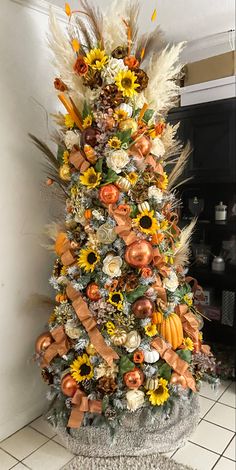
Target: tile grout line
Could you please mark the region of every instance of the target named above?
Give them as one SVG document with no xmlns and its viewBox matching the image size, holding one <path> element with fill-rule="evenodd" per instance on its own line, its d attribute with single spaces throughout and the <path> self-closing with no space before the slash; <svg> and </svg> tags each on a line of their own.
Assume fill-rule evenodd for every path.
<svg viewBox="0 0 236 470">
<path fill-rule="evenodd" d="M 236 431 L 225 427 L 223 426 L 210 421 L 204 418 L 203 420 L 206 422 L 209 422 L 207 423 L 212 424 L 222 429 L 235 433 Z"/>
</svg>

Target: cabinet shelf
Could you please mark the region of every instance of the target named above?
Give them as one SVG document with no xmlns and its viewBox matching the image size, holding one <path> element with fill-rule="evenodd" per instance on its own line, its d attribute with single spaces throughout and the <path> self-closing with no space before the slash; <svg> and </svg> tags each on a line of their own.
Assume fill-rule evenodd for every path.
<svg viewBox="0 0 236 470">
<path fill-rule="evenodd" d="M 205 286 L 212 286 L 218 288 L 222 290 L 227 290 L 236 291 L 236 285 L 235 278 L 236 270 L 229 266 L 226 266 L 226 270 L 223 272 L 215 272 L 211 270 L 209 266 L 206 267 L 192 266 L 189 269 L 188 275 L 189 275 L 197 279 L 200 285 Z"/>
</svg>

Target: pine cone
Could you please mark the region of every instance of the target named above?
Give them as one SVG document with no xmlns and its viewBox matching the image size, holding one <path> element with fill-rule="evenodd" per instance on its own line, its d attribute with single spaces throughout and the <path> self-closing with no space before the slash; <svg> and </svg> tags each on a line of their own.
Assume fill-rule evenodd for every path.
<svg viewBox="0 0 236 470">
<path fill-rule="evenodd" d="M 134 289 L 138 286 L 139 283 L 137 275 L 133 273 L 128 273 L 130 274 L 125 274 L 119 278 L 119 280 L 117 288 L 120 290 L 125 290 L 130 291 Z"/>
<path fill-rule="evenodd" d="M 99 71 L 90 70 L 83 78 L 83 84 L 88 87 L 92 89 L 96 88 L 97 87 L 102 86 L 102 80 L 101 75 Z"/>
<path fill-rule="evenodd" d="M 131 191 L 133 199 L 138 203 L 141 203 L 147 200 L 148 196 L 148 189 L 144 186 L 143 182 L 137 182 L 135 186 Z"/>
<path fill-rule="evenodd" d="M 118 46 L 117 48 L 112 51 L 111 56 L 117 59 L 122 59 L 126 57 L 128 53 L 128 47 L 124 46 Z"/>
<path fill-rule="evenodd" d="M 44 382 L 49 385 L 53 383 L 53 374 L 51 373 L 46 369 L 42 369 L 41 374 L 41 376 Z"/>
<path fill-rule="evenodd" d="M 113 378 L 104 376 L 99 379 L 97 388 L 101 393 L 106 394 L 110 394 L 114 393 L 117 388 L 117 384 Z"/>
<path fill-rule="evenodd" d="M 103 88 L 100 95 L 100 99 L 102 103 L 102 105 L 106 108 L 115 107 L 119 105 L 120 103 L 124 102 L 124 99 L 122 93 L 118 91 L 117 87 L 115 84 L 111 84 L 104 87 Z"/>
<path fill-rule="evenodd" d="M 141 69 L 137 69 L 136 71 L 135 69 L 135 74 L 137 78 L 136 82 L 140 85 L 139 86 L 137 89 L 137 92 L 141 92 L 142 91 L 146 88 L 148 84 L 149 78 L 145 72 Z"/>
<path fill-rule="evenodd" d="M 114 420 L 116 418 L 117 414 L 116 410 L 113 408 L 109 406 L 106 409 L 104 414 L 107 419 L 110 420 Z"/>
</svg>

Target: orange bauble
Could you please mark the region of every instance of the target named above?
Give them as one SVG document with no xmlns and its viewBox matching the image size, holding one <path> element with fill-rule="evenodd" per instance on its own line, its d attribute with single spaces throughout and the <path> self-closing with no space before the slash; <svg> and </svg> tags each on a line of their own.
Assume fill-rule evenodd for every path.
<svg viewBox="0 0 236 470">
<path fill-rule="evenodd" d="M 126 385 L 129 389 L 136 389 L 140 387 L 143 384 L 144 380 L 144 375 L 142 371 L 138 368 L 134 368 L 133 370 L 128 372 L 124 374 L 123 378 Z"/>
<path fill-rule="evenodd" d="M 105 204 L 113 204 L 117 202 L 119 198 L 120 193 L 118 189 L 115 185 L 111 184 L 108 184 L 104 186 L 99 190 L 99 200 Z"/>
<path fill-rule="evenodd" d="M 37 339 L 35 345 L 35 352 L 39 354 L 43 352 L 54 342 L 53 338 L 49 332 L 43 332 Z"/>
<path fill-rule="evenodd" d="M 176 385 L 181 385 L 185 390 L 188 386 L 186 380 L 184 376 L 180 375 L 177 373 L 172 373 L 170 381 L 171 384 Z"/>
<path fill-rule="evenodd" d="M 167 318 L 163 317 L 162 321 L 157 327 L 159 334 L 168 342 L 169 342 L 174 350 L 178 348 L 182 344 L 183 340 L 183 330 L 182 323 L 179 316 L 175 313 L 171 313 Z"/>
<path fill-rule="evenodd" d="M 142 319 L 144 318 L 151 317 L 153 313 L 154 309 L 154 304 L 151 300 L 146 297 L 143 296 L 136 300 L 132 305 L 132 311 L 136 317 Z"/>
<path fill-rule="evenodd" d="M 130 146 L 129 153 L 135 156 L 140 157 L 148 155 L 151 149 L 151 145 L 152 146 L 149 138 L 145 136 L 141 136 L 143 137 L 137 137 L 137 139 L 131 147 Z"/>
<path fill-rule="evenodd" d="M 68 396 L 69 397 L 73 397 L 78 387 L 76 380 L 68 373 L 62 378 L 61 383 L 61 389 L 64 395 Z"/>
<path fill-rule="evenodd" d="M 125 257 L 126 262 L 130 265 L 134 267 L 138 267 L 141 268 L 146 266 L 151 263 L 151 262 L 153 258 L 153 251 L 152 246 L 148 241 L 144 240 L 140 240 L 134 242 L 126 248 Z"/>
<path fill-rule="evenodd" d="M 101 298 L 101 294 L 100 294 L 98 285 L 95 283 L 91 283 L 87 286 L 86 290 L 86 294 L 89 299 L 93 301 L 96 301 L 100 299 Z"/>
</svg>

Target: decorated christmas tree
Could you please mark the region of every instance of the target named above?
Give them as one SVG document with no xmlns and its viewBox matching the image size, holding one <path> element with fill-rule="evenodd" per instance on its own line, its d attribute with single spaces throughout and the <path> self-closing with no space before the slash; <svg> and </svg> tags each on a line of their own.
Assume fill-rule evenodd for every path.
<svg viewBox="0 0 236 470">
<path fill-rule="evenodd" d="M 73 12 L 66 3 L 68 22 L 67 33 L 62 32 L 55 18 L 51 14 L 49 40 L 58 74 L 54 83 L 59 99 L 65 107 L 65 113 L 53 114 L 58 128 L 53 137 L 58 147 L 57 157 L 44 143 L 32 136 L 35 143 L 47 155 L 48 191 L 54 188 L 65 204 L 65 219 L 51 224 L 49 231 L 54 243 L 56 258 L 50 282 L 56 292 L 55 307 L 48 321 L 48 329 L 36 340 L 36 358 L 42 369 L 42 376 L 50 386 L 51 407 L 48 417 L 54 425 L 82 432 L 89 428 L 109 428 L 114 434 L 120 428 L 125 416 L 141 416 L 150 423 L 158 416 L 169 420 L 175 405 L 187 407 L 198 390 L 200 382 L 205 379 L 214 381 L 215 362 L 208 346 L 204 344 L 201 330 L 203 322 L 193 295 L 200 292 L 197 282 L 185 275 L 188 262 L 191 235 L 195 221 L 181 230 L 178 225 L 179 202 L 176 191 L 190 150 L 177 139 L 178 126 L 167 123 L 167 113 L 177 103 L 182 66 L 178 59 L 184 44 L 166 45 L 158 26 L 149 34 L 139 34 L 137 23 L 139 8 L 136 2 L 119 2 L 109 7 L 109 11 L 102 15 L 99 9 L 82 0 L 78 11 Z M 150 19 L 155 22 L 156 10 Z"/>
</svg>

